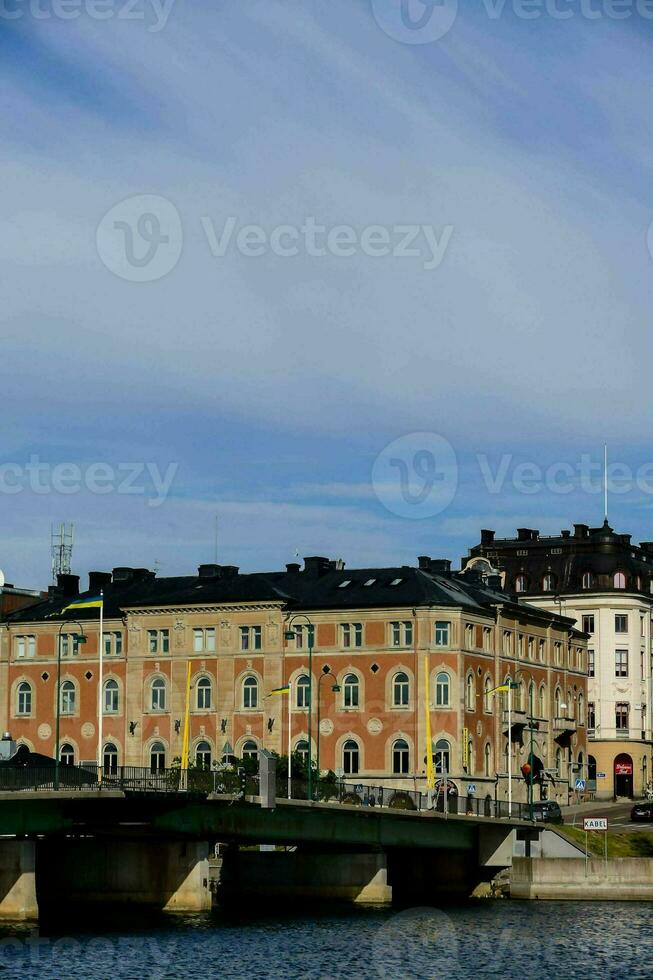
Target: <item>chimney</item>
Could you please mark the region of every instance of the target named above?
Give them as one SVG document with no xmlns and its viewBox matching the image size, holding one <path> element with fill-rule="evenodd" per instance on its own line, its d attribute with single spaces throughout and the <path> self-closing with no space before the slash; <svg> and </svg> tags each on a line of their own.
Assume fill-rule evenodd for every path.
<svg viewBox="0 0 653 980">
<path fill-rule="evenodd" d="M 561 530 L 561 535 L 562 539 L 566 539 L 564 540 L 570 539 L 571 533 L 570 535 L 570 530 L 566 529 Z"/>
<path fill-rule="evenodd" d="M 298 574 L 301 567 L 299 563 L 286 563 L 286 572 L 289 574 Z"/>
<path fill-rule="evenodd" d="M 519 541 L 526 541 L 531 539 L 531 529 L 527 528 L 517 528 L 517 537 Z"/>
<path fill-rule="evenodd" d="M 110 572 L 91 571 L 89 574 L 89 592 L 95 593 L 100 591 L 105 587 L 110 585 L 112 581 L 112 576 Z"/>
<path fill-rule="evenodd" d="M 133 568 L 124 566 L 126 567 L 115 567 L 112 572 L 112 580 L 114 584 L 121 583 L 127 583 L 132 581 L 134 573 Z"/>
<path fill-rule="evenodd" d="M 418 565 L 419 569 L 425 571 L 429 571 L 431 566 L 431 558 L 428 556 L 418 556 Z"/>
<path fill-rule="evenodd" d="M 495 534 L 495 530 L 485 529 L 481 529 L 481 545 L 492 545 L 494 542 Z"/>
<path fill-rule="evenodd" d="M 450 574 L 451 568 L 451 561 L 447 559 L 430 559 L 430 571 L 434 573 L 446 575 Z"/>
<path fill-rule="evenodd" d="M 330 570 L 330 560 L 324 557 L 314 556 L 312 557 L 304 557 L 304 574 L 314 577 L 320 577 Z"/>
<path fill-rule="evenodd" d="M 501 575 L 497 574 L 491 574 L 486 577 L 486 584 L 489 588 L 494 589 L 498 591 L 503 591 L 502 579 Z"/>
<path fill-rule="evenodd" d="M 574 524 L 574 537 L 578 539 L 582 539 L 587 537 L 589 532 L 589 526 L 585 524 Z"/>
<path fill-rule="evenodd" d="M 79 594 L 79 576 L 65 573 L 59 573 L 57 576 L 57 584 L 61 594 L 64 598 L 78 596 Z"/>
<path fill-rule="evenodd" d="M 212 564 L 203 564 L 198 567 L 198 577 L 202 579 L 219 579 L 223 580 L 235 577 L 239 572 L 239 567 L 235 566 Z"/>
</svg>

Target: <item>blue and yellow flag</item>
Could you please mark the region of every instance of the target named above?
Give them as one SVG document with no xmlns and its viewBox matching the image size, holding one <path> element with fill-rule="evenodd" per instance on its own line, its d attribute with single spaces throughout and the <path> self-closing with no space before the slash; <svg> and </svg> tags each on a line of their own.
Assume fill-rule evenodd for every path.
<svg viewBox="0 0 653 980">
<path fill-rule="evenodd" d="M 61 611 L 62 613 L 71 610 L 76 610 L 88 608 L 101 608 L 103 605 L 103 596 L 98 596 L 96 597 L 83 597 L 72 602 L 66 606 Z"/>
<path fill-rule="evenodd" d="M 274 695 L 279 695 L 289 693 L 290 689 L 289 684 L 288 686 L 277 688 L 270 691 L 268 697 Z"/>
</svg>

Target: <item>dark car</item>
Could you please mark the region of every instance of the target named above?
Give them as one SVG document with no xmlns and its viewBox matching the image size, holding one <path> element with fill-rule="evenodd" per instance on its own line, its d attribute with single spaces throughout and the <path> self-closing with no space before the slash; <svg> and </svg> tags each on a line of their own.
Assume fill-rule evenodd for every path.
<svg viewBox="0 0 653 980">
<path fill-rule="evenodd" d="M 546 822 L 556 824 L 562 824 L 564 820 L 559 804 L 554 801 L 541 801 L 533 804 L 532 811 L 533 819 L 538 822 Z"/>
<path fill-rule="evenodd" d="M 645 801 L 647 802 L 636 803 L 631 810 L 631 821 L 636 822 L 653 822 L 653 801 Z"/>
</svg>

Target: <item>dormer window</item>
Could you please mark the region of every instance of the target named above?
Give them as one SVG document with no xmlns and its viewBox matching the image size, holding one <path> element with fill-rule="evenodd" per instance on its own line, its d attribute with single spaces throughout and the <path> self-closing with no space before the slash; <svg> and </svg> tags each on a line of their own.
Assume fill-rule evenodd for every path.
<svg viewBox="0 0 653 980">
<path fill-rule="evenodd" d="M 626 589 L 626 578 L 625 573 L 619 571 L 614 574 L 613 579 L 613 585 L 615 589 Z"/>
<path fill-rule="evenodd" d="M 525 575 L 518 575 L 515 580 L 515 592 L 519 593 L 523 593 L 527 591 L 527 579 Z"/>
<path fill-rule="evenodd" d="M 556 580 L 554 575 L 550 573 L 546 573 L 543 578 L 543 584 L 542 582 L 543 591 L 547 592 L 551 592 L 555 590 Z"/>
<path fill-rule="evenodd" d="M 585 589 L 590 589 L 594 587 L 594 577 L 593 572 L 587 571 L 583 573 L 582 580 L 582 587 Z"/>
</svg>

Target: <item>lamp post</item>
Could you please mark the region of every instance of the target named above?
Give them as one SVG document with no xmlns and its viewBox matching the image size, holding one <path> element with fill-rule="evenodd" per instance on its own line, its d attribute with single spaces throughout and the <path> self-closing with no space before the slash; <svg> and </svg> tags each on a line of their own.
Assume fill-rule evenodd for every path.
<svg viewBox="0 0 653 980">
<path fill-rule="evenodd" d="M 288 621 L 286 630 L 284 634 L 286 640 L 290 640 L 295 639 L 297 634 L 292 628 L 297 619 L 302 619 L 307 626 L 308 640 L 309 664 L 308 709 L 308 799 L 312 801 L 312 746 L 311 742 L 312 736 L 312 664 L 314 633 L 314 626 L 309 617 L 303 614 L 297 614 L 290 617 Z"/>
<path fill-rule="evenodd" d="M 55 775 L 54 788 L 59 789 L 60 742 L 61 686 L 61 658 L 62 632 L 64 628 L 73 625 L 79 628 L 79 632 L 75 631 L 70 634 L 74 642 L 80 645 L 86 642 L 87 639 L 79 622 L 69 622 L 63 621 L 60 626 L 58 633 L 57 650 L 57 678 L 56 701 L 56 723 L 55 746 Z"/>
<path fill-rule="evenodd" d="M 316 751 L 317 763 L 317 777 L 319 785 L 320 771 L 320 730 L 321 708 L 320 688 L 322 680 L 327 676 L 333 677 L 329 669 L 325 669 L 319 676 L 317 687 L 317 747 Z M 337 682 L 332 685 L 331 689 L 333 693 L 340 693 L 341 687 Z"/>
</svg>

